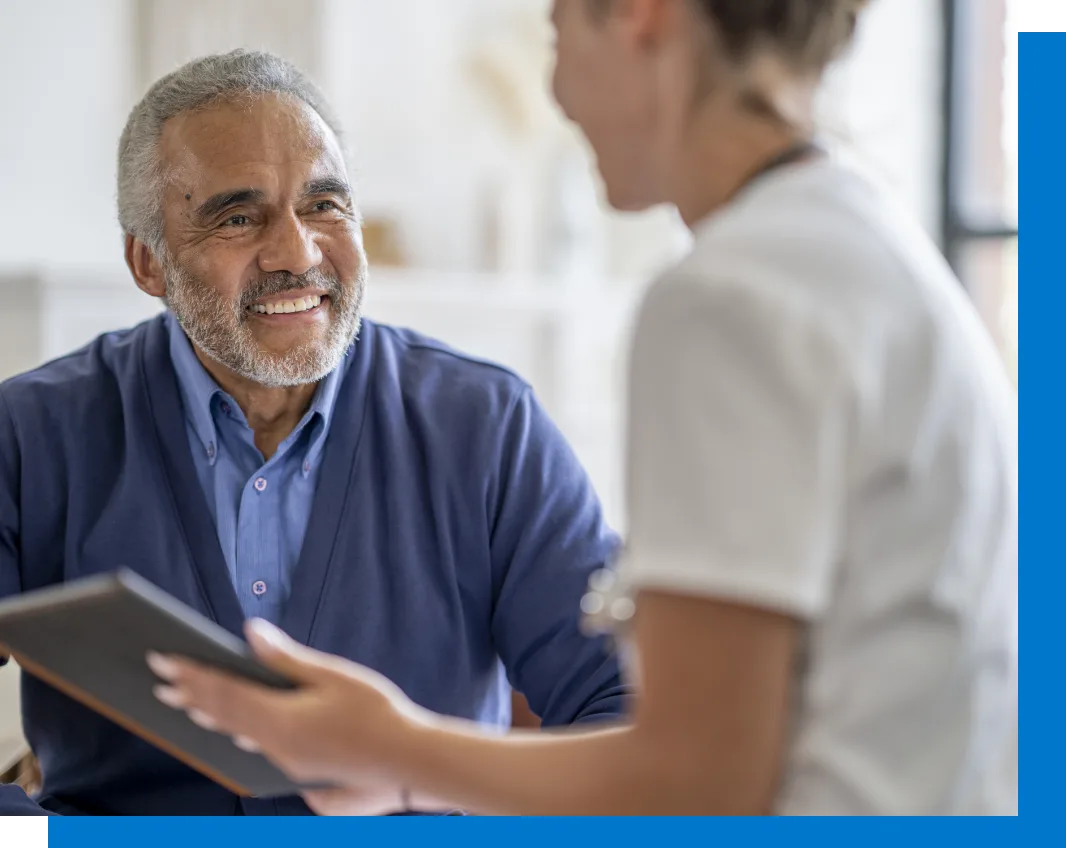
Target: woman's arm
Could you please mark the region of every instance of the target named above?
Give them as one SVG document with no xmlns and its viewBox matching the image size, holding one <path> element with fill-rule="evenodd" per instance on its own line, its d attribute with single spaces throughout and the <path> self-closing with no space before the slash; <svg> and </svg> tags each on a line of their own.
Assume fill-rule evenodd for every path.
<svg viewBox="0 0 1066 848">
<path fill-rule="evenodd" d="M 355 787 L 381 779 L 407 786 L 414 796 L 426 795 L 477 813 L 529 815 L 710 814 L 752 815 L 771 812 L 780 777 L 790 680 L 798 629 L 793 619 L 753 608 L 666 593 L 646 592 L 639 596 L 634 639 L 641 661 L 641 690 L 632 724 L 597 731 L 517 732 L 494 736 L 472 723 L 438 716 L 414 706 L 393 685 L 373 672 L 291 643 L 274 630 L 260 626 L 249 634 L 254 647 L 266 663 L 304 682 L 295 693 L 266 690 L 184 662 L 154 662 L 153 667 L 172 683 L 160 696 L 213 728 L 245 739 L 298 779 L 333 779 Z"/>
<path fill-rule="evenodd" d="M 640 597 L 635 637 L 642 657 L 642 690 L 633 724 L 597 732 L 514 733 L 502 738 L 487 737 L 472 724 L 434 716 L 415 726 L 394 762 L 400 776 L 416 787 L 446 797 L 469 809 L 487 813 L 532 815 L 705 814 L 757 814 L 770 812 L 778 785 L 796 628 L 790 619 L 753 609 L 675 595 L 645 594 Z"/>
</svg>

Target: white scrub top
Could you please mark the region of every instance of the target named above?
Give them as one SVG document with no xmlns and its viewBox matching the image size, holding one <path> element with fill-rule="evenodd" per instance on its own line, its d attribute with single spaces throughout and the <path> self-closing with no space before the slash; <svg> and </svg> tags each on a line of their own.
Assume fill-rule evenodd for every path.
<svg viewBox="0 0 1066 848">
<path fill-rule="evenodd" d="M 934 247 L 913 221 L 863 178 L 830 159 L 784 166 L 755 180 L 731 204 L 697 226 L 692 254 L 653 285 L 638 319 L 631 365 L 628 464 L 628 549 L 619 574 L 626 585 L 718 599 L 787 613 L 805 623 L 785 776 L 777 811 L 782 814 L 971 814 L 1016 812 L 1016 788 L 1004 767 L 1016 729 L 1017 607 L 1017 397 L 976 311 Z"/>
</svg>

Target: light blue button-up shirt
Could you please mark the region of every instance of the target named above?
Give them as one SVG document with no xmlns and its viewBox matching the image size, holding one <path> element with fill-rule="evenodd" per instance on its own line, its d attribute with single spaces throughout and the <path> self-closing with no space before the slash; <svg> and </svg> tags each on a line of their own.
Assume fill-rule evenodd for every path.
<svg viewBox="0 0 1066 848">
<path fill-rule="evenodd" d="M 198 360 L 190 342 L 173 315 L 167 315 L 171 358 L 177 375 L 191 452 L 236 593 L 246 617 L 261 617 L 277 623 L 290 590 L 292 576 L 302 548 L 318 480 L 322 453 L 339 389 L 351 357 L 347 358 L 318 385 L 307 413 L 268 461 L 254 444 L 254 434 L 238 404 L 222 390 Z"/>
</svg>

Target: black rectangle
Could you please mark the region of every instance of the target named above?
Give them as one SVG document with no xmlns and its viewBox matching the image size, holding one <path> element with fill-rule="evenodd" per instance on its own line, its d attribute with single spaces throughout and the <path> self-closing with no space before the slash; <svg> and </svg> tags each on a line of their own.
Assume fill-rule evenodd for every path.
<svg viewBox="0 0 1066 848">
<path fill-rule="evenodd" d="M 238 794 L 265 797 L 296 794 L 302 789 L 265 758 L 236 747 L 228 737 L 198 727 L 182 712 L 165 706 L 154 697 L 152 689 L 159 682 L 145 662 L 148 651 L 183 656 L 274 688 L 294 688 L 294 684 L 256 661 L 245 642 L 129 570 L 87 578 L 0 601 L 0 652 L 7 652 L 27 671 L 138 735 Z"/>
</svg>

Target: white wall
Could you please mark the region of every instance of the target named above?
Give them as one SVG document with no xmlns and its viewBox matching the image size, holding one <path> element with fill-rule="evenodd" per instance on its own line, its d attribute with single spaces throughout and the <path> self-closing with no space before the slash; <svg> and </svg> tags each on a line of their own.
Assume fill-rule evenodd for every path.
<svg viewBox="0 0 1066 848">
<path fill-rule="evenodd" d="M 3 123 L 0 141 L 0 265 L 30 265 L 40 263 L 95 263 L 112 259 L 121 244 L 114 209 L 114 164 L 118 137 L 133 101 L 132 74 L 133 17 L 131 0 L 33 0 L 0 0 L 0 77 L 2 81 Z"/>
<path fill-rule="evenodd" d="M 830 136 L 845 140 L 858 159 L 896 193 L 918 217 L 931 235 L 939 237 L 942 77 L 940 64 L 942 53 L 941 3 L 937 0 L 873 0 L 861 22 L 852 52 L 830 75 L 827 81 L 824 124 Z"/>
</svg>

